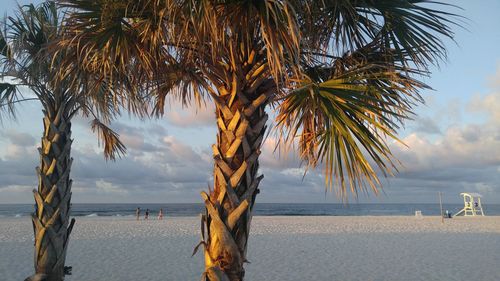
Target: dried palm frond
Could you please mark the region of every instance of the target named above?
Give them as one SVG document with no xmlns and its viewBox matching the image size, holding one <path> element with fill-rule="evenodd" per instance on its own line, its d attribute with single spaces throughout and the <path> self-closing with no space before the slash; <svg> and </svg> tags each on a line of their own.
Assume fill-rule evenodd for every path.
<svg viewBox="0 0 500 281">
<path fill-rule="evenodd" d="M 104 155 L 106 159 L 115 160 L 117 156 L 120 157 L 126 153 L 126 148 L 119 138 L 119 135 L 99 120 L 95 119 L 91 121 L 91 128 L 93 132 L 97 133 L 99 144 L 103 146 L 104 150 Z"/>
</svg>

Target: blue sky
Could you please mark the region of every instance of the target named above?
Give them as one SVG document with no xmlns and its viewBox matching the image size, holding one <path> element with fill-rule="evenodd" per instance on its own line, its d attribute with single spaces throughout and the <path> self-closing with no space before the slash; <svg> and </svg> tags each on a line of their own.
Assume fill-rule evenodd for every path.
<svg viewBox="0 0 500 281">
<path fill-rule="evenodd" d="M 498 48 L 500 44 L 500 0 L 470 1 L 445 1 L 463 7 L 463 11 L 454 10 L 467 18 L 464 23 L 465 29 L 456 28 L 456 42 L 446 41 L 449 53 L 448 60 L 432 70 L 432 77 L 424 80 L 435 90 L 422 92 L 427 104 L 418 107 L 416 119 L 407 123 L 400 133 L 408 148 L 393 143 L 392 149 L 404 165 L 396 176 L 384 181 L 384 195 L 361 195 L 359 202 L 383 203 L 388 202 L 436 202 L 438 190 L 444 192 L 444 202 L 460 202 L 459 192 L 471 191 L 483 193 L 485 203 L 500 203 L 500 52 Z M 129 151 L 126 157 L 115 162 L 105 162 L 96 141 L 89 128 L 88 121 L 80 118 L 74 120 L 73 133 L 75 140 L 73 147 L 73 202 L 200 202 L 199 192 L 211 181 L 211 144 L 216 140 L 212 108 L 195 113 L 192 109 L 182 110 L 175 102 L 167 111 L 166 118 L 144 122 L 125 116 L 112 125 L 119 132 Z M 18 107 L 19 118 L 15 121 L 3 120 L 0 132 L 0 203 L 32 203 L 31 190 L 36 187 L 35 169 L 38 158 L 36 151 L 42 130 L 41 109 L 35 101 Z M 265 174 L 257 202 L 340 202 L 333 192 L 325 192 L 321 171 L 311 171 L 302 181 L 302 169 L 293 155 L 283 158 L 272 154 L 273 138 L 268 138 L 261 160 L 261 172 Z M 11 13 L 15 6 L 16 1 L 4 0 L 0 9 L 1 14 Z"/>
</svg>

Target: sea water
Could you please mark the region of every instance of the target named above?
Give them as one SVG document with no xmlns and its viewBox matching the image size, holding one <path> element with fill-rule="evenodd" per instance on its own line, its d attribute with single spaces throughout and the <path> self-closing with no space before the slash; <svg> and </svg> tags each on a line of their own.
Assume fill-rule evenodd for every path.
<svg viewBox="0 0 500 281">
<path fill-rule="evenodd" d="M 275 203 L 257 203 L 254 208 L 254 215 L 261 216 L 401 216 L 414 215 L 416 210 L 420 210 L 424 216 L 429 215 L 434 216 L 440 214 L 439 204 L 366 204 L 357 203 L 343 204 L 319 204 Z M 203 204 L 184 204 L 176 203 L 154 204 L 133 203 L 125 204 L 82 204 L 77 203 L 72 204 L 71 215 L 76 216 L 98 217 L 103 216 L 135 216 L 135 212 L 136 208 L 140 207 L 142 216 L 147 208 L 150 210 L 150 215 L 155 216 L 161 207 L 163 209 L 165 216 L 197 216 L 204 211 Z M 34 211 L 34 204 L 0 204 L 0 219 L 4 217 L 24 217 L 28 216 Z M 484 204 L 483 209 L 486 215 L 500 215 L 500 204 Z M 463 204 L 443 204 L 443 212 L 448 209 L 453 215 L 463 207 Z"/>
</svg>

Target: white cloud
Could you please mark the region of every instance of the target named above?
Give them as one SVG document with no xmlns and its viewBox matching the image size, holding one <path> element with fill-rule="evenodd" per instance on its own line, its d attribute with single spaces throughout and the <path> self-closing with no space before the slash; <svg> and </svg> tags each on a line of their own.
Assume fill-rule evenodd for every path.
<svg viewBox="0 0 500 281">
<path fill-rule="evenodd" d="M 128 149 L 137 149 L 135 150 L 141 149 L 144 145 L 144 139 L 142 136 L 138 135 L 131 135 L 123 133 L 119 135 L 120 139 L 123 143 Z"/>
<path fill-rule="evenodd" d="M 433 119 L 428 117 L 417 117 L 414 123 L 415 126 L 414 131 L 419 132 L 430 134 L 440 134 L 441 132 L 436 120 Z"/>
<path fill-rule="evenodd" d="M 469 110 L 473 112 L 482 113 L 486 113 L 492 125 L 500 125 L 500 86 L 496 91 L 487 95 L 475 95 L 472 100 L 469 106 Z"/>
<path fill-rule="evenodd" d="M 424 133 L 415 132 L 402 139 L 408 146 L 408 148 L 401 145 L 391 145 L 396 157 L 402 161 L 404 166 L 396 177 L 400 180 L 412 181 L 412 189 L 417 185 L 428 190 L 436 190 L 446 188 L 457 192 L 467 190 L 481 192 L 493 196 L 494 200 L 499 200 L 498 192 L 500 191 L 500 147 L 500 88 L 495 88 L 485 95 L 476 94 L 464 105 L 469 113 L 480 114 L 485 118 L 481 119 L 468 117 L 475 121 L 464 124 L 452 124 L 438 138 L 431 138 Z M 500 80 L 500 72 L 498 72 L 495 81 Z M 397 182 L 404 187 L 406 183 Z M 412 191 L 409 186 L 407 190 Z"/>
<path fill-rule="evenodd" d="M 197 127 L 214 126 L 216 122 L 215 113 L 215 107 L 211 101 L 206 101 L 208 102 L 198 109 L 194 104 L 188 107 L 184 107 L 177 102 L 171 105 L 166 107 L 165 112 L 165 117 L 168 123 L 175 126 L 180 127 Z"/>
<path fill-rule="evenodd" d="M 4 192 L 23 193 L 31 193 L 32 189 L 33 191 L 33 186 L 23 185 L 7 185 L 1 189 L 3 193 Z"/>
<path fill-rule="evenodd" d="M 303 177 L 306 170 L 304 169 L 306 168 L 288 168 L 281 171 L 281 174 L 288 176 L 296 177 L 297 178 L 301 178 Z"/>
<path fill-rule="evenodd" d="M 180 113 L 176 109 L 170 112 L 171 124 L 176 123 L 177 128 L 163 126 L 151 121 L 139 124 L 132 122 L 124 124 L 125 118 L 111 125 L 120 135 L 128 148 L 127 155 L 113 163 L 104 161 L 101 148 L 96 147 L 95 137 L 90 134 L 85 135 L 77 130 L 72 152 L 74 159 L 71 177 L 74 181 L 73 190 L 73 202 L 199 202 L 199 192 L 212 182 L 213 161 L 210 146 L 213 135 L 206 136 L 192 132 L 192 126 L 214 126 L 213 109 L 208 109 L 198 115 L 188 110 Z M 394 154 L 405 164 L 395 178 L 383 181 L 388 201 L 428 201 L 434 199 L 438 189 L 452 195 L 467 190 L 488 194 L 488 199 L 500 203 L 500 117 L 500 89 L 494 88 L 467 101 L 450 101 L 457 112 L 463 112 L 462 118 L 443 124 L 448 115 L 437 109 L 428 116 L 420 116 L 412 131 L 403 139 L 409 147 L 395 143 L 391 144 Z M 323 202 L 336 199 L 334 193 L 325 194 L 324 178 L 321 168 L 309 171 L 305 178 L 301 178 L 304 170 L 294 150 L 281 154 L 275 153 L 276 139 L 271 135 L 264 142 L 260 159 L 260 174 L 266 175 L 260 186 L 259 202 Z M 38 138 L 14 129 L 0 130 L 0 141 L 4 148 L 0 153 L 0 203 L 9 202 L 14 199 L 24 202 L 32 202 L 31 188 L 36 188 L 37 179 L 34 169 L 40 161 L 36 149 Z M 202 138 L 196 143 L 203 143 L 202 149 L 187 144 L 194 136 Z M 175 138 L 169 131 L 180 132 Z M 372 196 L 368 201 L 383 200 Z M 471 118 L 479 114 L 483 118 Z M 467 119 L 467 124 L 458 122 Z M 79 122 L 87 124 L 82 118 Z"/>
<path fill-rule="evenodd" d="M 98 192 L 111 193 L 126 194 L 129 192 L 128 191 L 117 186 L 110 182 L 109 182 L 102 180 L 97 180 L 95 183 L 96 189 L 97 187 Z"/>
<path fill-rule="evenodd" d="M 14 129 L 10 129 L 12 130 L 7 130 L 3 132 L 2 136 L 8 139 L 12 143 L 22 147 L 29 147 L 35 145 L 36 140 L 33 136 L 29 134 L 24 132 L 20 132 Z"/>
</svg>

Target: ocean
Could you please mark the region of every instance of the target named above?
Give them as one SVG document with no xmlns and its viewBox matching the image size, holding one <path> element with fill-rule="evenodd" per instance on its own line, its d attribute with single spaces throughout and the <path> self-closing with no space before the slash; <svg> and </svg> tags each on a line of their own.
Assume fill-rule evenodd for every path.
<svg viewBox="0 0 500 281">
<path fill-rule="evenodd" d="M 257 203 L 254 208 L 254 215 L 261 216 L 403 216 L 414 215 L 416 210 L 421 210 L 423 215 L 440 215 L 439 204 L 371 204 L 351 203 L 346 205 L 342 204 L 321 204 Z M 149 209 L 151 216 L 155 216 L 160 208 L 163 208 L 165 216 L 197 216 L 204 211 L 202 204 L 179 204 L 175 203 L 157 204 L 143 204 L 139 203 L 131 204 L 80 204 L 76 203 L 72 205 L 72 216 L 78 217 L 85 216 L 89 217 L 126 216 L 134 216 L 137 207 L 142 208 L 142 214 L 144 214 L 144 210 Z M 0 204 L 0 218 L 11 217 L 24 217 L 28 216 L 34 211 L 34 204 Z M 500 204 L 486 204 L 482 207 L 486 215 L 500 215 Z M 443 210 L 449 210 L 453 215 L 463 207 L 463 204 L 443 204 Z"/>
</svg>

